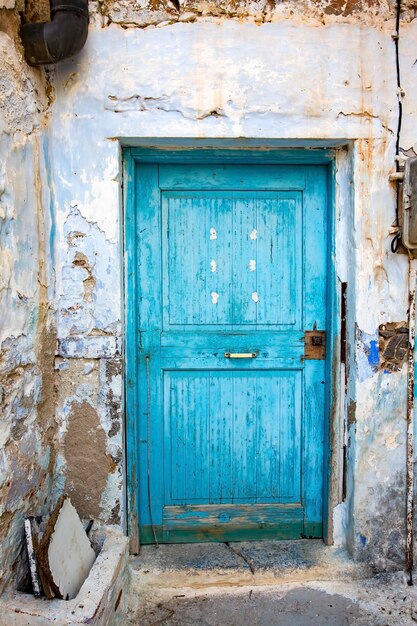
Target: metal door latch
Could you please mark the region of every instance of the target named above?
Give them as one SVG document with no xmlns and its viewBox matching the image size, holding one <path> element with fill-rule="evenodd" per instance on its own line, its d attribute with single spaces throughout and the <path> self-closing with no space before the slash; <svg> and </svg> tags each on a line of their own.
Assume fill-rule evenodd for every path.
<svg viewBox="0 0 417 626">
<path fill-rule="evenodd" d="M 326 355 L 326 335 L 325 331 L 313 330 L 315 331 L 305 331 L 304 338 L 305 349 L 304 356 L 304 360 L 324 360 Z"/>
</svg>

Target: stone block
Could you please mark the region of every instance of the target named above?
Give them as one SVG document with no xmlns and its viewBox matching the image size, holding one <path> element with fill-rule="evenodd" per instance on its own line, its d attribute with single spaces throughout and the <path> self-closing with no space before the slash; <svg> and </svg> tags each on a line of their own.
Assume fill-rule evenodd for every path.
<svg viewBox="0 0 417 626">
<path fill-rule="evenodd" d="M 0 600 L 0 613 L 2 617 L 2 626 L 46 626 L 50 625 L 59 626 L 76 626 L 87 624 L 94 626 L 113 626 L 119 621 L 127 606 L 126 592 L 128 577 L 128 539 L 120 531 L 110 527 L 106 527 L 100 552 L 77 596 L 72 601 L 36 599 L 31 595 L 17 592 L 4 594 Z"/>
</svg>

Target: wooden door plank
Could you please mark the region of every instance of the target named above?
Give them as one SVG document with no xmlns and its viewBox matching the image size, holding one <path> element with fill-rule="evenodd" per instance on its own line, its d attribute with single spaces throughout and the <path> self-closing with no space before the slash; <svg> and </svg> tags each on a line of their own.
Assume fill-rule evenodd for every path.
<svg viewBox="0 0 417 626">
<path fill-rule="evenodd" d="M 209 452 L 210 466 L 210 495 L 209 499 L 211 503 L 228 501 L 232 499 L 234 494 L 233 471 L 232 463 L 233 453 L 233 430 L 231 426 L 233 422 L 233 405 L 229 390 L 229 381 L 225 376 L 210 376 L 210 392 L 209 401 L 210 423 L 210 448 Z"/>
</svg>

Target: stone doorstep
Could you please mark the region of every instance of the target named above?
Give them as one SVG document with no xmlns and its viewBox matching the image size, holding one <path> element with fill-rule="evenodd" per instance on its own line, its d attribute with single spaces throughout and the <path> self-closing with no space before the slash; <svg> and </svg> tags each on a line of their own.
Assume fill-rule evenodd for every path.
<svg viewBox="0 0 417 626">
<path fill-rule="evenodd" d="M 319 540 L 297 540 L 293 541 L 276 541 L 162 545 L 157 548 L 153 546 L 142 546 L 139 556 L 129 558 L 130 576 L 127 620 L 125 626 L 160 624 L 220 623 L 234 626 L 248 623 L 294 625 L 307 624 L 303 616 L 294 622 L 287 600 L 293 600 L 295 613 L 301 608 L 313 616 L 311 624 L 335 624 L 333 613 L 338 609 L 346 611 L 346 618 L 361 611 L 349 595 L 340 593 L 349 586 L 353 599 L 360 588 L 373 578 L 373 572 L 367 565 L 354 562 L 345 548 L 328 546 Z M 327 620 L 320 622 L 321 616 L 315 614 L 322 609 Z M 375 621 L 361 621 L 369 625 Z M 405 584 L 402 580 L 401 592 Z"/>
<path fill-rule="evenodd" d="M 4 594 L 0 599 L 1 626 L 47 626 L 51 624 L 55 626 L 76 626 L 84 624 L 95 626 L 111 626 L 119 621 L 127 605 L 127 589 L 129 572 L 128 567 L 128 538 L 115 528 L 107 527 L 104 531 L 104 541 L 101 550 L 96 559 L 86 580 L 82 586 L 76 598 L 70 601 L 56 600 L 36 599 L 31 595 L 18 592 Z"/>
<path fill-rule="evenodd" d="M 192 589 L 198 590 L 220 587 L 266 586 L 293 583 L 305 583 L 310 581 L 355 580 L 367 579 L 373 576 L 373 572 L 366 564 L 354 562 L 345 549 L 325 545 L 320 540 L 275 541 L 205 544 L 177 544 L 156 546 L 142 546 L 139 556 L 130 558 L 130 593 L 151 588 L 155 590 Z"/>
</svg>

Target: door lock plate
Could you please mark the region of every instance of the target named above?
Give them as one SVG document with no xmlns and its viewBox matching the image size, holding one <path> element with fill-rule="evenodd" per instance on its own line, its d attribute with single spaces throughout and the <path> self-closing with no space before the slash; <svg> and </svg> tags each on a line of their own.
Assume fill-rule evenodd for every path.
<svg viewBox="0 0 417 626">
<path fill-rule="evenodd" d="M 326 335 L 325 331 L 313 330 L 315 331 L 305 331 L 304 338 L 305 349 L 304 356 L 304 360 L 324 360 L 326 355 Z"/>
</svg>

